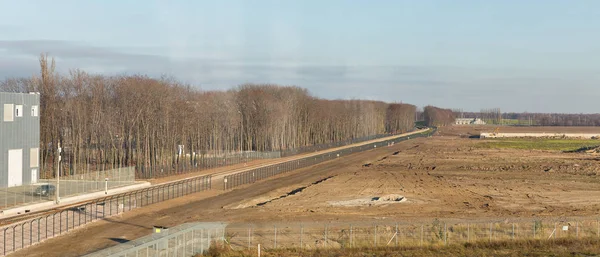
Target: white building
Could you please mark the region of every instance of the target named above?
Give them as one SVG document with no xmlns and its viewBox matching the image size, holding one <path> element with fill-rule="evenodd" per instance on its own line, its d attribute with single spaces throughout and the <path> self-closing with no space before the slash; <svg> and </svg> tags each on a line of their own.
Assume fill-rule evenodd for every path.
<svg viewBox="0 0 600 257">
<path fill-rule="evenodd" d="M 455 125 L 485 125 L 486 123 L 482 120 L 479 118 L 456 118 L 455 121 Z"/>
</svg>

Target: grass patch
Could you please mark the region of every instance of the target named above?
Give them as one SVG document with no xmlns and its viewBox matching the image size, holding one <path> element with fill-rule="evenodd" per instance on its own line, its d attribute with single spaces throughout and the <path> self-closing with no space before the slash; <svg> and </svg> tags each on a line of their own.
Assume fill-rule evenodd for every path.
<svg viewBox="0 0 600 257">
<path fill-rule="evenodd" d="M 596 238 L 563 238 L 565 239 L 547 240 L 512 240 L 493 242 L 483 242 L 456 244 L 445 246 L 422 246 L 378 247 L 338 248 L 325 248 L 310 250 L 304 250 L 295 248 L 281 249 L 269 249 L 263 250 L 261 256 L 268 257 L 280 256 L 285 257 L 300 256 L 304 257 L 347 256 L 353 257 L 374 256 L 469 256 L 596 256 L 600 255 L 600 241 Z M 206 256 L 222 257 L 245 256 L 256 256 L 256 249 L 240 251 L 235 251 L 228 248 L 222 247 L 220 248 L 213 248 L 208 252 Z"/>
<path fill-rule="evenodd" d="M 600 140 L 588 139 L 551 139 L 529 138 L 499 138 L 497 139 L 489 139 L 484 142 L 481 142 L 478 146 L 482 148 L 498 149 L 502 148 L 509 149 L 536 150 L 545 150 L 568 151 L 574 151 L 581 149 L 600 146 Z"/>
</svg>

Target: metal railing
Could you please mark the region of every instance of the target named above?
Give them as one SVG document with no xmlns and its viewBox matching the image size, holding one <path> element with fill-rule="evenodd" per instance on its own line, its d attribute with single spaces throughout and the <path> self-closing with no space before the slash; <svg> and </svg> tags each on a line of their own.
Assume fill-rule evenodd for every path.
<svg viewBox="0 0 600 257">
<path fill-rule="evenodd" d="M 84 257 L 117 257 L 140 256 L 179 256 L 186 257 L 207 252 L 213 242 L 224 241 L 226 223 L 210 223 L 200 222 L 198 223 L 187 223 L 172 228 L 158 227 L 154 227 L 154 233 L 126 243 L 124 243 L 108 248 L 86 255 Z"/>
<path fill-rule="evenodd" d="M 105 190 L 105 187 L 112 188 L 120 187 L 135 184 L 135 167 L 125 167 L 109 170 L 92 172 L 63 176 L 60 179 L 60 187 L 56 187 L 57 184 L 55 179 L 39 179 L 36 183 L 28 185 L 0 189 L 0 210 L 36 203 L 54 200 L 54 194 L 48 191 L 50 187 L 53 189 L 58 188 L 60 192 L 59 196 L 64 197 L 101 191 Z M 108 177 L 108 181 L 104 180 Z"/>
<path fill-rule="evenodd" d="M 435 219 L 430 222 L 386 222 L 370 223 L 366 221 L 349 222 L 272 223 L 245 224 L 203 223 L 188 223 L 163 231 L 150 235 L 89 254 L 85 257 L 108 256 L 114 257 L 139 256 L 193 256 L 197 254 L 205 254 L 214 244 L 219 244 L 227 250 L 242 251 L 238 254 L 249 255 L 248 251 L 255 253 L 258 247 L 268 250 L 275 249 L 294 249 L 299 250 L 374 247 L 398 247 L 402 246 L 417 247 L 441 247 L 456 244 L 483 242 L 505 242 L 513 240 L 545 240 L 591 238 L 600 238 L 600 220 L 585 218 L 546 217 L 542 219 L 520 219 L 457 221 L 449 219 Z"/>
<path fill-rule="evenodd" d="M 313 165 L 353 153 L 374 149 L 374 148 L 387 146 L 413 138 L 428 137 L 435 133 L 437 129 L 433 128 L 425 132 L 399 137 L 379 142 L 362 145 L 344 149 L 337 151 L 321 154 L 300 159 L 250 170 L 230 175 L 225 176 L 223 180 L 223 189 L 226 190 L 234 188 L 238 186 L 248 184 L 297 169 Z"/>
<path fill-rule="evenodd" d="M 344 222 L 322 223 L 316 222 L 308 223 L 262 224 L 231 224 L 226 228 L 225 236 L 227 247 L 236 250 L 256 249 L 259 243 L 263 249 L 287 248 L 306 249 L 329 248 L 419 246 L 443 246 L 447 245 L 480 242 L 495 242 L 513 240 L 552 240 L 566 238 L 600 238 L 600 220 L 593 218 L 582 218 L 549 217 L 541 219 L 489 220 L 457 221 L 441 219 L 435 219 L 430 222 L 403 222 L 371 223 L 364 221 L 359 221 L 354 223 Z"/>
<path fill-rule="evenodd" d="M 284 150 L 281 151 L 281 157 L 285 157 L 299 154 L 303 153 L 312 152 L 338 147 L 344 146 L 357 143 L 373 140 L 381 138 L 388 137 L 396 135 L 397 134 L 378 134 L 374 135 L 368 136 L 352 139 L 328 143 L 309 146 L 305 146 L 297 148 Z"/>
<path fill-rule="evenodd" d="M 212 183 L 212 175 L 206 175 L 208 176 L 196 177 L 159 185 L 106 197 L 98 199 L 82 204 L 55 212 L 50 214 L 0 228 L 0 254 L 4 255 L 29 246 L 36 244 L 45 240 L 62 234 L 81 226 L 94 221 L 103 219 L 129 211 L 133 209 L 164 201 L 189 194 L 206 190 L 211 189 Z"/>
<path fill-rule="evenodd" d="M 255 160 L 266 159 L 273 159 L 281 157 L 281 153 L 279 151 L 273 152 L 259 152 L 250 151 L 246 152 L 228 152 L 217 154 L 204 155 L 196 154 L 194 158 L 188 155 L 182 156 L 179 162 L 175 164 L 147 166 L 140 165 L 136 166 L 136 177 L 142 179 L 158 178 L 210 169 L 243 163 Z"/>
</svg>

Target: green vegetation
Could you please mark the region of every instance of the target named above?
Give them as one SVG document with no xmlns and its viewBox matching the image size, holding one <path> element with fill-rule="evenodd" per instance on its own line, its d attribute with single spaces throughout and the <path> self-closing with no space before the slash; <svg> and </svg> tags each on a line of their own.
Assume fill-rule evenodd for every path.
<svg viewBox="0 0 600 257">
<path fill-rule="evenodd" d="M 477 145 L 482 148 L 489 148 L 493 149 L 504 148 L 514 149 L 535 150 L 545 150 L 568 151 L 575 151 L 579 149 L 600 146 L 600 140 L 588 139 L 564 139 L 520 138 L 500 138 L 496 139 L 490 139 Z"/>
<path fill-rule="evenodd" d="M 295 248 L 287 249 L 268 249 L 262 251 L 261 256 L 267 257 L 276 256 L 288 257 L 297 256 L 325 257 L 326 256 L 395 256 L 596 256 L 600 255 L 600 241 L 596 238 L 564 238 L 566 239 L 546 240 L 512 240 L 493 242 L 483 242 L 456 244 L 445 246 L 433 246 L 375 247 L 332 249 L 325 249 L 303 250 Z M 211 247 L 206 256 L 234 257 L 232 256 L 256 256 L 256 249 L 252 250 L 235 251 L 228 247 Z"/>
<path fill-rule="evenodd" d="M 511 119 L 501 119 L 503 120 L 499 123 L 497 120 L 491 119 L 484 119 L 485 123 L 491 125 L 498 125 L 521 126 L 537 125 L 537 121 L 533 120 L 532 121 L 527 120 Z"/>
</svg>

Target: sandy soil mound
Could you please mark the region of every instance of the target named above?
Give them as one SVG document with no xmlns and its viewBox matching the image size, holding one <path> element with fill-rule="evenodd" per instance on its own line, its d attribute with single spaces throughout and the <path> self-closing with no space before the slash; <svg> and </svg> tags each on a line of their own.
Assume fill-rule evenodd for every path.
<svg viewBox="0 0 600 257">
<path fill-rule="evenodd" d="M 364 198 L 355 199 L 343 201 L 329 201 L 328 203 L 332 206 L 344 207 L 367 206 L 380 205 L 385 204 L 405 202 L 407 200 L 404 196 L 396 194 L 389 194 L 391 195 L 386 195 L 379 197 L 379 196 Z"/>
</svg>

